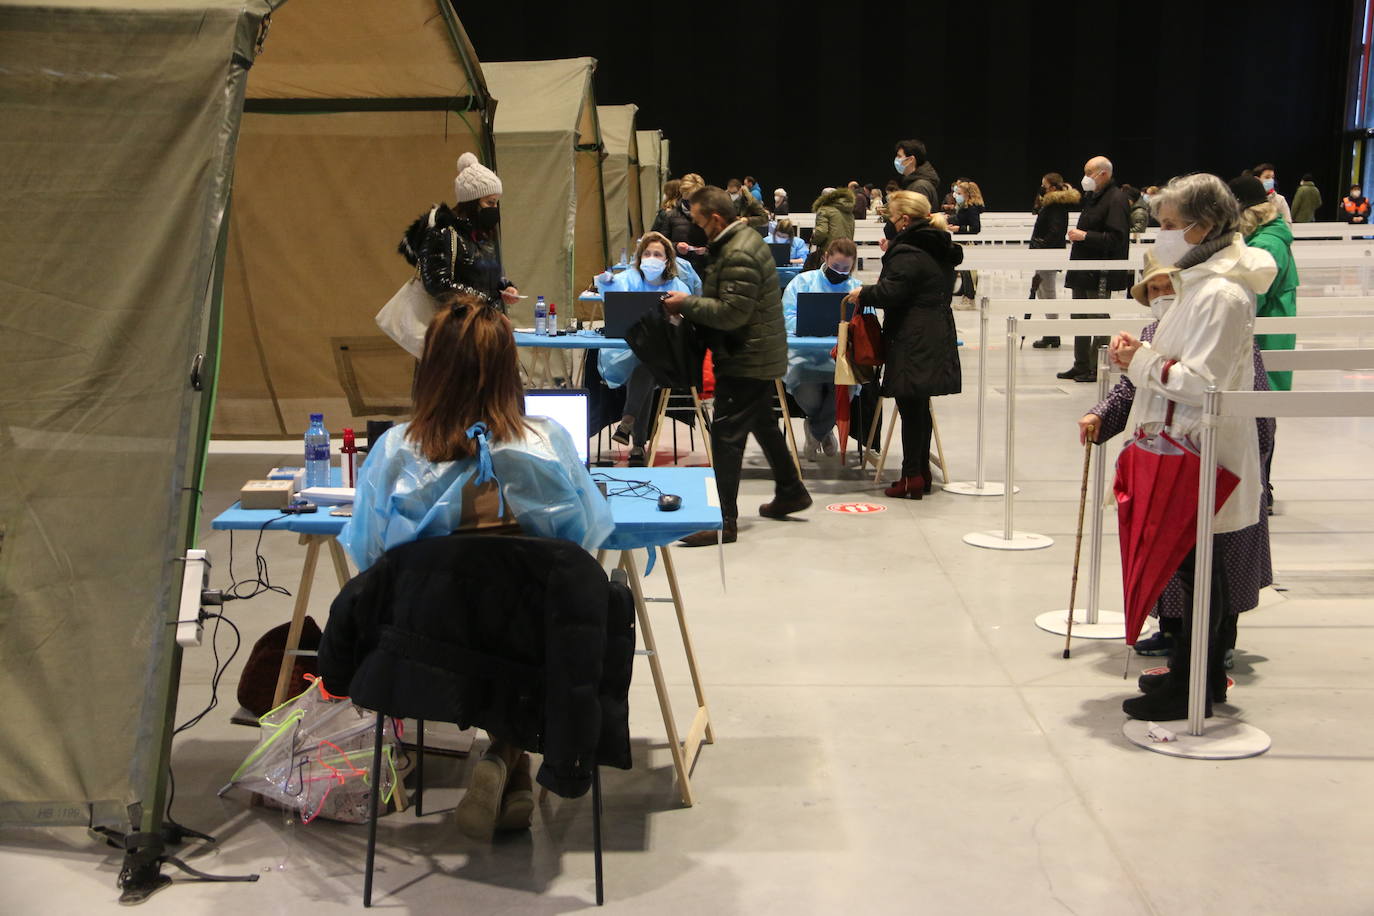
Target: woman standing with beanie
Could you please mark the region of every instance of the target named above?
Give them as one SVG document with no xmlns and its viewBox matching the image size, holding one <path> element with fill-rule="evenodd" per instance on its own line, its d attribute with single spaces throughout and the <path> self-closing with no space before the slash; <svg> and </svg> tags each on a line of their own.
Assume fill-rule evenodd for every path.
<svg viewBox="0 0 1374 916">
<path fill-rule="evenodd" d="M 466 151 L 458 160 L 454 185 L 457 204 L 453 209 L 441 203 L 414 221 L 406 231 L 398 250 L 412 266 L 417 266 L 426 291 L 435 298 L 451 291 L 475 295 L 505 312 L 506 307 L 519 299 L 518 289 L 504 276 L 496 245 L 499 230 L 502 184 L 496 174 L 480 164 L 474 154 Z"/>
<path fill-rule="evenodd" d="M 960 393 L 962 381 L 955 325 L 951 309 L 955 269 L 963 260 L 963 250 L 952 241 L 944 215 L 932 215 L 928 198 L 918 193 L 902 190 L 889 195 L 886 216 L 896 232 L 884 255 L 878 284 L 857 288 L 845 298 L 859 308 L 875 308 L 884 310 L 883 336 L 885 359 L 882 382 L 882 395 L 895 398 L 902 421 L 902 476 L 884 492 L 887 496 L 919 499 L 932 488 L 929 454 L 933 428 L 930 411 L 930 397 Z"/>
</svg>

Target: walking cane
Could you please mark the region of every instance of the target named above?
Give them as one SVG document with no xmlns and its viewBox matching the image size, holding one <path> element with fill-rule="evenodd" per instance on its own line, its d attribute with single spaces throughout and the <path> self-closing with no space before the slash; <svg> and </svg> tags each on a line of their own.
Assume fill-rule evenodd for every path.
<svg viewBox="0 0 1374 916">
<path fill-rule="evenodd" d="M 1085 511 L 1092 454 L 1092 449 L 1098 428 L 1094 425 L 1088 427 L 1085 432 L 1085 452 L 1077 527 L 1077 533 L 1071 583 L 1071 592 L 1069 605 L 1065 647 L 1062 658 L 1069 659 L 1071 655 L 1070 649 L 1075 608 Z"/>
</svg>

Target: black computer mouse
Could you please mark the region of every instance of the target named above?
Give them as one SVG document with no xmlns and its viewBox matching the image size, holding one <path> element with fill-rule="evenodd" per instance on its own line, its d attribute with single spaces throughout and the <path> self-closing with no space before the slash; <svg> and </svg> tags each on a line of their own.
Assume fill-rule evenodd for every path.
<svg viewBox="0 0 1374 916">
<path fill-rule="evenodd" d="M 678 495 L 665 493 L 660 496 L 658 500 L 658 509 L 661 511 L 677 511 L 681 506 L 681 497 Z"/>
</svg>

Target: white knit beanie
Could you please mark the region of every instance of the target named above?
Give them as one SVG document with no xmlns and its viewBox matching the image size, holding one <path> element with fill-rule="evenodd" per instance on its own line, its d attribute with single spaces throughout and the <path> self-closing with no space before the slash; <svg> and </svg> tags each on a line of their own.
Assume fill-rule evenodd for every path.
<svg viewBox="0 0 1374 916">
<path fill-rule="evenodd" d="M 457 161 L 457 174 L 454 181 L 456 200 L 460 203 L 479 199 L 488 195 L 502 193 L 502 185 L 500 179 L 494 172 L 480 164 L 476 156 L 470 152 L 464 152 Z"/>
</svg>

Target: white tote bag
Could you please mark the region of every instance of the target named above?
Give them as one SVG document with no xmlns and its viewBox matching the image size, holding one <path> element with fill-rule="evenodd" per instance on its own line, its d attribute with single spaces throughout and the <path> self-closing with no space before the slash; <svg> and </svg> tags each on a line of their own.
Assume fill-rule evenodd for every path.
<svg viewBox="0 0 1374 916">
<path fill-rule="evenodd" d="M 436 308 L 436 302 L 427 292 L 418 277 L 413 277 L 396 292 L 375 317 L 376 323 L 384 333 L 409 353 L 418 359 L 422 356 L 425 335 Z"/>
<path fill-rule="evenodd" d="M 389 337 L 417 359 L 422 357 L 425 334 L 437 307 L 436 301 L 428 294 L 418 276 L 418 270 L 417 275 L 408 280 L 383 307 L 376 316 L 375 320 L 380 329 Z M 450 232 L 451 248 L 451 265 L 456 259 L 457 237 Z M 434 227 L 437 211 L 436 207 L 431 210 L 429 217 L 429 229 Z"/>
</svg>

